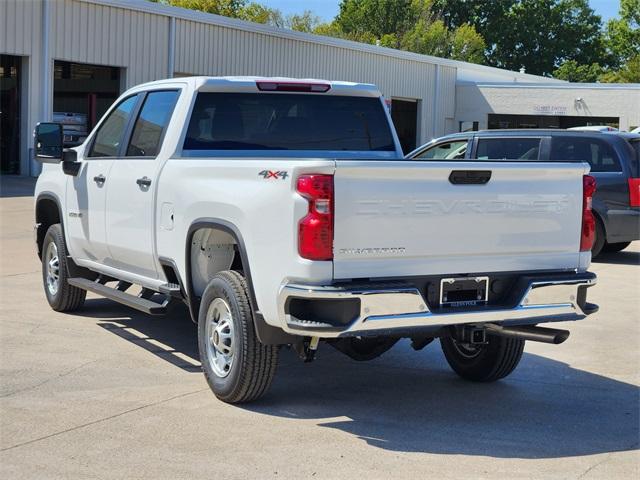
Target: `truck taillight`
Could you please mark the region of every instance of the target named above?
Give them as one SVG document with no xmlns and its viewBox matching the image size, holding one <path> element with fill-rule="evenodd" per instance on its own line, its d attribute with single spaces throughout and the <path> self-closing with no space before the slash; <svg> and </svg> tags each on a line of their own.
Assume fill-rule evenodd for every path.
<svg viewBox="0 0 640 480">
<path fill-rule="evenodd" d="M 629 196 L 630 207 L 640 207 L 640 178 L 628 178 Z"/>
<path fill-rule="evenodd" d="M 321 93 L 325 93 L 331 89 L 331 85 L 327 84 L 319 83 L 295 82 L 284 82 L 262 81 L 256 81 L 257 88 L 261 91 L 300 92 Z"/>
<path fill-rule="evenodd" d="M 595 178 L 589 175 L 583 175 L 583 200 L 582 223 L 580 251 L 590 251 L 595 240 L 595 218 L 592 212 L 592 199 L 596 189 L 596 182 Z"/>
<path fill-rule="evenodd" d="M 334 200 L 334 184 L 332 175 L 316 174 L 307 174 L 300 176 L 297 180 L 297 192 L 307 199 L 309 205 L 307 215 L 300 221 L 298 231 L 298 249 L 301 257 L 311 260 L 333 260 Z"/>
</svg>

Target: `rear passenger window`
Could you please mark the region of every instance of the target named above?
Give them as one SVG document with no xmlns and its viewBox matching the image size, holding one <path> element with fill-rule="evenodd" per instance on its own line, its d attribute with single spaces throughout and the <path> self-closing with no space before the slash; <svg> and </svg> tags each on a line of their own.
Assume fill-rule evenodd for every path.
<svg viewBox="0 0 640 480">
<path fill-rule="evenodd" d="M 128 156 L 155 157 L 159 152 L 162 140 L 163 134 L 170 119 L 179 94 L 179 91 L 157 91 L 148 93 L 145 100 L 139 115 L 136 121 L 126 154 Z"/>
<path fill-rule="evenodd" d="M 590 138 L 564 137 L 553 137 L 550 159 L 554 160 L 567 161 L 587 161 L 591 166 L 591 172 L 619 172 L 621 169 L 615 153 L 611 146 L 605 142 L 601 140 Z"/>
<path fill-rule="evenodd" d="M 476 157 L 479 160 L 512 160 L 533 161 L 538 160 L 541 140 L 540 138 L 486 138 L 488 139 L 479 138 L 478 143 Z"/>
</svg>

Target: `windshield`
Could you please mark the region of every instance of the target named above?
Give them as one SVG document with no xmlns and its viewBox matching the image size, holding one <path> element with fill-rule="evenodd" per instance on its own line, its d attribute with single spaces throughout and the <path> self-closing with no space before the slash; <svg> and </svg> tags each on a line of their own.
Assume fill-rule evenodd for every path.
<svg viewBox="0 0 640 480">
<path fill-rule="evenodd" d="M 337 96 L 309 94 L 211 93 L 198 93 L 184 143 L 184 150 L 314 150 L 337 151 L 396 151 L 389 123 L 380 98 Z"/>
</svg>

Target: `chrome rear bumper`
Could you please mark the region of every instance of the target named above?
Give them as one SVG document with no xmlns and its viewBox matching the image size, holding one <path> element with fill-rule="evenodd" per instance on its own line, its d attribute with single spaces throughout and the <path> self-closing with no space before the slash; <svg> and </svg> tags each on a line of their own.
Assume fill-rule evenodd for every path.
<svg viewBox="0 0 640 480">
<path fill-rule="evenodd" d="M 284 330 L 291 334 L 327 338 L 373 334 L 391 334 L 396 331 L 435 329 L 451 325 L 492 323 L 517 324 L 532 324 L 559 321 L 581 320 L 592 311 L 585 311 L 586 294 L 580 299 L 580 288 L 595 285 L 596 276 L 588 272 L 584 274 L 575 274 L 575 278 L 565 278 L 561 280 L 543 279 L 532 281 L 515 307 L 506 309 L 490 308 L 440 313 L 430 311 L 424 297 L 417 288 L 408 284 L 378 287 L 374 284 L 355 287 L 347 286 L 313 286 L 294 284 L 286 284 L 281 287 L 279 298 L 279 314 Z M 320 300 L 346 300 L 359 300 L 359 313 L 348 324 L 336 326 L 294 317 L 289 311 L 289 302 L 293 299 Z"/>
</svg>

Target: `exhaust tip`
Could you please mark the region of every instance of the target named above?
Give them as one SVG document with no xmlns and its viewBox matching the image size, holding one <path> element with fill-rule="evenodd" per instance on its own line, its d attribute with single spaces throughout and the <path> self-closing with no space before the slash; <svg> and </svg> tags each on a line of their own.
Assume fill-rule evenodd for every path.
<svg viewBox="0 0 640 480">
<path fill-rule="evenodd" d="M 561 344 L 565 342 L 569 337 L 570 336 L 570 332 L 566 330 L 557 330 L 558 333 L 554 335 L 553 339 L 553 343 L 556 344 Z"/>
<path fill-rule="evenodd" d="M 495 335 L 522 339 L 526 340 L 552 344 L 560 344 L 566 341 L 570 337 L 570 332 L 566 330 L 547 328 L 536 326 L 524 326 L 504 327 L 497 325 L 491 324 L 486 326 L 487 331 Z"/>
</svg>

